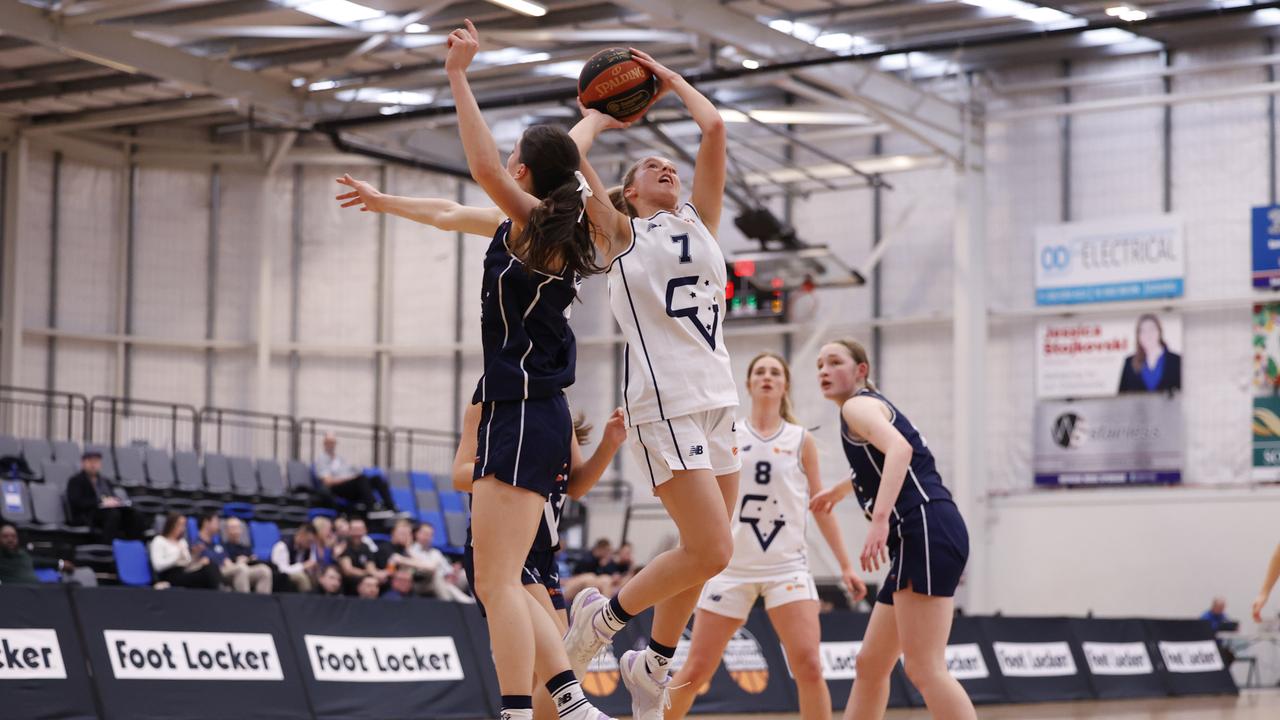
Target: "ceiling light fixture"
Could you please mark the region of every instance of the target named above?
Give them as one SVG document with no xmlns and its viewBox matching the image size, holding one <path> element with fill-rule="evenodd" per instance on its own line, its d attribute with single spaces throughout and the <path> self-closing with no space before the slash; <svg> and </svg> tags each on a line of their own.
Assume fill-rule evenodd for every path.
<svg viewBox="0 0 1280 720">
<path fill-rule="evenodd" d="M 754 70 L 758 69 L 761 65 L 759 61 L 751 58 L 746 59 L 742 60 L 742 66 L 749 70 Z"/>
<path fill-rule="evenodd" d="M 541 17 L 547 14 L 547 8 L 539 3 L 528 0 L 487 0 L 492 4 L 497 5 L 521 14 L 532 17 Z"/>
</svg>

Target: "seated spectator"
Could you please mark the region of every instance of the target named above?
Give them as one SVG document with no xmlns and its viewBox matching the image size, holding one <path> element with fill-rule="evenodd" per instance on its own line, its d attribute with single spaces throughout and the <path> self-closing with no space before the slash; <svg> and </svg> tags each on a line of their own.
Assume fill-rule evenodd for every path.
<svg viewBox="0 0 1280 720">
<path fill-rule="evenodd" d="M 379 586 L 387 579 L 387 572 L 377 566 L 378 550 L 376 545 L 367 535 L 366 524 L 362 518 L 353 518 L 350 522 L 349 536 L 346 549 L 338 560 L 338 566 L 344 579 L 344 585 L 348 593 L 354 593 L 362 580 L 367 577 L 373 577 Z"/>
<path fill-rule="evenodd" d="M 70 511 L 69 522 L 74 525 L 86 525 L 95 529 L 107 544 L 118 538 L 133 539 L 142 539 L 145 531 L 144 519 L 129 503 L 127 492 L 100 475 L 102 456 L 98 451 L 88 450 L 82 456 L 80 472 L 70 478 L 66 490 L 66 497 Z"/>
<path fill-rule="evenodd" d="M 63 573 L 69 573 L 75 568 L 71 562 L 54 559 L 35 558 L 21 545 L 17 528 L 11 524 L 6 523 L 0 526 L 0 585 L 13 585 L 36 584 L 40 582 L 35 573 L 36 568 L 47 569 L 55 568 Z"/>
<path fill-rule="evenodd" d="M 406 567 L 404 568 L 398 568 L 391 577 L 388 590 L 381 596 L 385 599 L 398 600 L 406 599 L 414 595 L 414 574 L 412 570 Z"/>
<path fill-rule="evenodd" d="M 360 579 L 356 587 L 356 596 L 362 599 L 377 599 L 380 595 L 380 591 L 381 585 L 378 579 L 372 575 L 367 575 Z"/>
<path fill-rule="evenodd" d="M 248 593 L 251 589 L 251 583 L 249 567 L 232 560 L 219 537 L 221 521 L 215 513 L 208 513 L 201 516 L 198 522 L 198 533 L 197 544 L 193 551 L 193 556 L 207 558 L 212 566 L 219 571 L 221 584 L 237 592 Z M 270 578 L 269 573 L 265 587 L 255 582 L 252 589 L 256 592 L 270 593 Z"/>
<path fill-rule="evenodd" d="M 244 524 L 239 518 L 231 517 L 226 520 L 223 530 L 225 534 L 224 543 L 225 552 L 230 560 L 237 565 L 243 567 L 247 576 L 247 584 L 260 594 L 270 594 L 273 584 L 273 574 L 271 565 L 263 562 L 254 555 L 251 545 L 246 544 L 246 532 Z"/>
<path fill-rule="evenodd" d="M 603 574 L 612 576 L 616 581 L 626 576 L 632 571 L 633 565 L 633 553 L 631 544 L 628 542 L 624 542 L 618 548 L 610 560 L 603 568 Z"/>
<path fill-rule="evenodd" d="M 1225 614 L 1225 599 L 1221 597 L 1215 597 L 1212 602 L 1211 608 L 1203 613 L 1199 618 L 1209 623 L 1211 630 L 1215 633 L 1219 632 L 1224 624 L 1231 622 Z"/>
<path fill-rule="evenodd" d="M 333 561 L 336 563 L 338 559 L 346 550 L 350 534 L 350 522 L 348 517 L 344 515 L 336 518 L 333 522 Z"/>
<path fill-rule="evenodd" d="M 314 592 L 321 595 L 339 597 L 343 595 L 343 579 L 341 574 L 336 565 L 330 565 L 323 568 L 319 574 Z"/>
<path fill-rule="evenodd" d="M 178 513 L 169 513 L 166 517 L 161 533 L 155 536 L 150 543 L 149 552 L 152 569 L 157 578 L 175 587 L 211 589 L 215 590 L 221 587 L 221 573 L 208 557 L 192 558 L 186 538 L 186 517 Z"/>
<path fill-rule="evenodd" d="M 321 515 L 313 518 L 310 523 L 314 530 L 316 542 L 321 552 L 314 559 L 321 568 L 336 562 L 336 556 L 334 549 L 336 542 L 336 536 L 333 520 L 326 516 Z"/>
<path fill-rule="evenodd" d="M 331 431 L 325 435 L 323 442 L 324 452 L 317 458 L 313 469 L 317 484 L 316 491 L 323 498 L 340 498 L 349 503 L 363 505 L 366 510 L 396 510 L 388 484 L 384 478 L 352 465 L 336 454 L 337 438 Z"/>
<path fill-rule="evenodd" d="M 450 562 L 439 549 L 433 546 L 434 534 L 434 527 L 427 523 L 421 523 L 414 532 L 414 542 L 408 546 L 406 559 L 392 557 L 394 561 L 415 569 L 424 586 L 421 594 L 443 600 L 467 603 L 476 602 L 465 590 L 465 574 L 459 564 Z"/>
<path fill-rule="evenodd" d="M 590 555 L 573 565 L 571 577 L 562 584 L 566 601 L 571 601 L 579 592 L 588 587 L 595 587 L 607 596 L 611 596 L 614 590 L 614 582 L 612 576 L 606 573 L 606 566 L 610 563 L 612 556 L 612 545 L 608 539 L 600 538 L 593 546 Z"/>
<path fill-rule="evenodd" d="M 320 565 L 317 558 L 323 556 L 324 550 L 318 541 L 317 534 L 313 523 L 308 523 L 298 528 L 291 539 L 282 539 L 273 546 L 271 560 L 277 571 L 287 577 L 297 592 L 305 593 L 310 591 L 313 585 L 313 578 L 317 575 Z"/>
</svg>

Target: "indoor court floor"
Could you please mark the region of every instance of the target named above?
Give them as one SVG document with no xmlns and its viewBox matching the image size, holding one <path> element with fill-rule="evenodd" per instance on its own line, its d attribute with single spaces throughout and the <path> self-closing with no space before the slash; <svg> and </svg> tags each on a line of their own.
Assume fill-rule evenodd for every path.
<svg viewBox="0 0 1280 720">
<path fill-rule="evenodd" d="M 1280 720 L 1280 690 L 1243 691 L 1238 698 L 1220 697 L 1171 698 L 1155 700 L 1148 699 L 1121 701 L 1080 702 L 1026 705 L 978 706 L 978 715 L 981 720 Z M 699 715 L 707 720 L 738 720 L 745 717 L 754 720 L 792 720 L 799 715 Z M 885 720 L 928 720 L 929 714 L 922 708 L 906 710 L 890 710 Z"/>
</svg>

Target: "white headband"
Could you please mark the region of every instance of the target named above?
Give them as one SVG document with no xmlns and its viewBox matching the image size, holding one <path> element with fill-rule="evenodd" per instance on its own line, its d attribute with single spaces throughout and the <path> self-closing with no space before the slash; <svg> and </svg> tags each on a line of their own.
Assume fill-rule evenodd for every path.
<svg viewBox="0 0 1280 720">
<path fill-rule="evenodd" d="M 588 199 L 594 196 L 594 194 L 590 187 L 586 177 L 581 171 L 575 170 L 574 174 L 579 183 L 577 190 L 579 194 L 582 205 L 582 210 L 577 221 L 581 222 L 586 210 L 586 204 Z"/>
</svg>

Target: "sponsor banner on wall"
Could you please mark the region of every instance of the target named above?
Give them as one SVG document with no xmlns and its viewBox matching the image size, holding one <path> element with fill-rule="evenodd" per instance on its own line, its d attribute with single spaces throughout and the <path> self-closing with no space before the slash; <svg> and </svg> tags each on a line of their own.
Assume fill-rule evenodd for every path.
<svg viewBox="0 0 1280 720">
<path fill-rule="evenodd" d="M 482 654 L 468 639 L 477 625 L 485 625 L 473 606 L 415 598 L 398 602 L 288 594 L 279 596 L 292 646 L 302 666 L 302 676 L 317 719 L 368 720 L 409 717 L 456 718 L 492 716 L 496 711 L 489 701 L 497 698 L 496 687 L 480 669 L 480 663 L 491 663 L 487 643 Z"/>
<path fill-rule="evenodd" d="M 1095 691 L 1100 698 L 1113 699 L 1157 696 L 1165 692 L 1165 684 L 1158 670 L 1145 625 L 1140 620 L 1122 619 L 1074 618 L 1069 623 L 1076 642 L 1080 645 Z"/>
<path fill-rule="evenodd" d="M 122 680 L 196 680 L 200 681 L 219 680 L 277 681 L 284 679 L 281 660 L 273 637 L 267 633 L 198 632 L 188 631 L 176 632 L 106 629 L 101 633 L 107 646 L 113 677 Z"/>
<path fill-rule="evenodd" d="M 167 720 L 177 717 L 193 720 L 239 717 L 250 711 L 253 717 L 279 719 L 312 717 L 276 597 L 234 593 L 172 591 L 158 592 L 143 588 L 78 588 L 71 593 L 102 704 L 104 720 Z"/>
<path fill-rule="evenodd" d="M 1037 403 L 1034 420 L 1033 463 L 1036 484 L 1043 486 L 1073 486 L 1141 484 L 1167 484 L 1180 482 L 1184 459 L 1182 397 L 1157 394 L 1133 394 L 1115 398 L 1073 401 L 1044 401 Z"/>
<path fill-rule="evenodd" d="M 1078 654 L 1067 618 L 1022 618 L 986 617 L 981 619 L 983 630 L 992 647 L 1004 685 L 1007 702 L 1031 702 L 1084 699 L 1093 696 L 1085 661 Z"/>
<path fill-rule="evenodd" d="M 1035 264 L 1036 302 L 1040 305 L 1050 305 L 1182 297 L 1185 271 L 1182 222 L 1176 215 L 1151 215 L 1037 227 Z"/>
<path fill-rule="evenodd" d="M 1272 482 L 1280 481 L 1280 302 L 1254 305 L 1252 345 L 1253 359 L 1252 391 L 1254 396 L 1252 422 L 1252 478 L 1257 481 Z"/>
<path fill-rule="evenodd" d="M 1164 313 L 1093 319 L 1071 318 L 1044 320 L 1037 327 L 1036 391 L 1038 398 L 1080 398 L 1111 397 L 1122 393 L 1167 392 L 1181 389 L 1182 322 L 1179 315 Z"/>
<path fill-rule="evenodd" d="M 1004 680 L 999 671 L 999 663 L 986 637 L 980 617 L 958 615 L 953 619 L 951 632 L 945 654 L 948 670 L 962 685 L 973 702 L 977 704 L 1007 702 Z M 903 672 L 902 676 L 908 698 L 913 706 L 924 706 L 923 697 Z"/>
<path fill-rule="evenodd" d="M 1252 285 L 1257 288 L 1271 288 L 1280 287 L 1280 205 L 1253 207 L 1251 213 L 1252 239 Z"/>
<path fill-rule="evenodd" d="M 1153 642 L 1153 656 L 1161 666 L 1164 681 L 1170 694 L 1181 696 L 1203 694 L 1237 694 L 1238 690 L 1222 656 L 1213 632 L 1207 622 L 1199 620 L 1144 620 L 1147 631 Z"/>
<path fill-rule="evenodd" d="M 834 709 L 838 711 L 843 710 L 848 701 L 853 683 L 857 682 L 856 661 L 869 620 L 869 614 L 847 611 L 835 611 L 819 615 L 822 641 L 820 649 L 820 659 L 824 676 L 827 682 Z M 891 674 L 889 703 L 890 707 L 905 707 L 911 705 L 900 661 L 895 667 Z"/>
<path fill-rule="evenodd" d="M 67 720 L 88 720 L 97 718 L 80 636 L 75 624 L 66 587 L 48 586 L 5 586 L 0 588 L 0 716 L 8 720 L 23 720 L 39 718 L 59 718 Z"/>
</svg>

